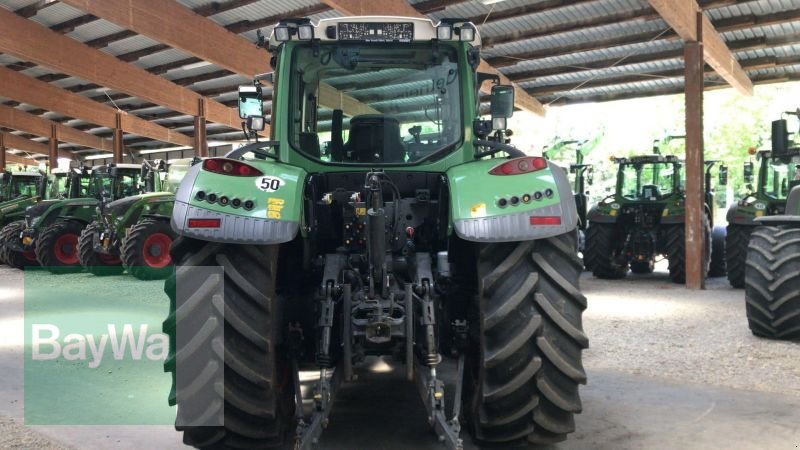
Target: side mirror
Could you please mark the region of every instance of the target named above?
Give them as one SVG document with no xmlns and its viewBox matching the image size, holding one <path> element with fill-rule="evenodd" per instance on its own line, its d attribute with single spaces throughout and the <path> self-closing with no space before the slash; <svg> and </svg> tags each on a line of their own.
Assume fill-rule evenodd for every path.
<svg viewBox="0 0 800 450">
<path fill-rule="evenodd" d="M 719 168 L 719 185 L 723 186 L 727 186 L 728 182 L 728 167 L 725 165 L 721 165 Z"/>
<path fill-rule="evenodd" d="M 745 162 L 743 168 L 743 176 L 745 183 L 752 183 L 753 181 L 754 170 L 754 166 L 752 162 Z"/>
<path fill-rule="evenodd" d="M 495 130 L 505 130 L 507 127 L 507 119 L 513 116 L 514 102 L 514 90 L 512 86 L 508 85 L 496 85 L 492 87 L 490 99 L 490 110 L 492 118 L 492 128 Z"/>
<path fill-rule="evenodd" d="M 784 119 L 772 121 L 771 139 L 772 143 L 772 152 L 775 154 L 784 154 L 788 151 L 789 145 L 789 135 L 787 129 L 787 121 Z"/>
<path fill-rule="evenodd" d="M 110 168 L 109 169 L 109 173 L 110 177 L 115 178 L 116 178 L 118 174 L 118 170 L 116 167 L 112 167 Z"/>
<path fill-rule="evenodd" d="M 239 108 L 239 115 L 241 119 L 247 119 L 250 117 L 263 117 L 263 99 L 261 89 L 256 86 L 239 86 L 238 92 L 239 94 L 239 100 L 238 104 Z"/>
</svg>

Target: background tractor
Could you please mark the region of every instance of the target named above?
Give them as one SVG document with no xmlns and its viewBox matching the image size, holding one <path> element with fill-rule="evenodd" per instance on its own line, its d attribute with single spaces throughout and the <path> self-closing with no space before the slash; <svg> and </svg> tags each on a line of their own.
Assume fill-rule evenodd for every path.
<svg viewBox="0 0 800 450">
<path fill-rule="evenodd" d="M 598 278 L 617 279 L 625 277 L 629 269 L 636 274 L 652 274 L 657 255 L 664 255 L 668 259 L 670 279 L 676 283 L 685 283 L 685 200 L 683 162 L 674 155 L 661 155 L 657 144 L 655 154 L 613 159 L 618 166 L 616 192 L 595 205 L 588 214 L 589 225 L 584 253 L 585 266 Z M 712 170 L 718 161 L 706 161 L 705 184 L 705 198 L 706 260 L 705 269 L 706 275 L 712 266 L 719 266 L 723 259 L 723 254 L 712 255 L 712 229 L 714 225 L 714 190 L 712 186 Z M 720 184 L 727 185 L 727 167 L 721 164 L 718 171 Z M 717 241 L 724 240 L 724 236 L 714 235 Z M 664 143 L 677 137 L 669 137 Z"/>
<path fill-rule="evenodd" d="M 29 255 L 33 250 L 37 262 L 53 273 L 67 273 L 81 270 L 77 246 L 79 237 L 84 227 L 90 223 L 101 200 L 105 198 L 112 199 L 130 196 L 139 190 L 140 166 L 133 164 L 108 165 L 92 167 L 91 172 L 84 169 L 80 177 L 74 178 L 70 191 L 71 196 L 67 199 L 44 201 L 26 209 L 24 226 L 17 238 L 4 242 L 7 259 L 23 260 L 18 254 Z"/>
<path fill-rule="evenodd" d="M 5 242 L 17 239 L 24 226 L 24 214 L 28 207 L 47 200 L 68 197 L 68 188 L 70 175 L 73 171 L 56 169 L 49 175 L 28 172 L 8 174 L 5 187 L 7 200 L 0 204 L 0 224 L 3 228 L 0 232 L 0 263 L 4 263 L 13 267 L 19 267 L 26 262 L 25 254 L 8 254 L 5 250 Z M 35 262 L 35 256 L 29 251 L 27 260 Z"/>
<path fill-rule="evenodd" d="M 774 339 L 800 339 L 800 258 L 800 190 L 800 186 L 795 186 L 786 198 L 785 211 L 782 215 L 764 216 L 755 219 L 755 227 L 750 235 L 745 273 L 745 286 L 746 310 L 749 327 L 754 335 Z"/>
<path fill-rule="evenodd" d="M 85 227 L 79 238 L 78 253 L 81 265 L 91 273 L 97 275 L 110 275 L 121 274 L 125 269 L 137 279 L 164 279 L 172 269 L 169 253 L 169 248 L 175 236 L 169 224 L 175 193 L 166 192 L 167 186 L 166 173 L 168 164 L 163 160 L 143 161 L 139 180 L 141 193 L 111 201 L 107 196 L 99 205 L 93 221 Z"/>
<path fill-rule="evenodd" d="M 309 449 L 321 436 L 341 381 L 355 381 L 357 372 L 380 356 L 404 365 L 407 377 L 417 383 L 431 426 L 447 448 L 460 449 L 462 421 L 477 441 L 505 447 L 558 442 L 575 429 L 573 415 L 582 411 L 578 389 L 586 380 L 580 353 L 589 345 L 580 320 L 587 303 L 577 284 L 583 266 L 576 252 L 577 210 L 565 171 L 541 157 L 528 156 L 508 143 L 506 122 L 513 112 L 515 91 L 493 75 L 478 73 L 480 39 L 474 24 L 453 18 L 436 24 L 426 19 L 386 17 L 344 17 L 324 20 L 288 19 L 275 26 L 269 41 L 274 74 L 259 77 L 253 85 L 240 88 L 240 115 L 253 133 L 264 128 L 260 79 L 271 81 L 276 95 L 270 121 L 270 138 L 192 166 L 178 189 L 171 221 L 178 235 L 170 252 L 178 270 L 165 282 L 171 313 L 163 325 L 172 345 L 165 367 L 173 376 L 172 404 L 178 404 L 176 425 L 186 444 L 201 448 L 261 448 L 281 445 L 286 431 L 295 424 L 296 448 Z M 312 413 L 305 415 L 298 371 L 314 369 L 321 375 L 312 388 Z M 480 89 L 491 80 L 491 119 L 481 118 Z M 444 369 L 452 371 L 454 384 L 446 388 L 441 376 Z M 222 266 L 222 271 L 208 275 L 208 266 Z"/>
<path fill-rule="evenodd" d="M 588 224 L 587 217 L 588 206 L 590 195 L 588 188 L 593 182 L 594 165 L 584 163 L 585 157 L 597 147 L 604 134 L 600 134 L 591 140 L 558 140 L 551 146 L 545 147 L 542 153 L 544 158 L 561 165 L 567 170 L 571 177 L 571 182 L 578 213 L 579 243 L 579 250 L 583 251 L 585 240 L 585 232 Z M 574 161 L 567 160 L 560 164 L 558 158 L 570 150 L 574 151 Z"/>
<path fill-rule="evenodd" d="M 747 249 L 751 234 L 757 225 L 756 218 L 784 214 L 787 203 L 787 197 L 792 187 L 800 184 L 800 144 L 791 142 L 786 118 L 772 122 L 771 150 L 760 151 L 755 154 L 760 162 L 755 188 L 753 184 L 754 172 L 754 162 L 746 162 L 744 168 L 744 177 L 749 192 L 728 210 L 727 219 L 728 223 L 725 247 L 729 283 L 734 287 L 741 288 L 745 286 L 745 272 Z M 800 111 L 785 113 L 797 117 L 800 123 Z"/>
</svg>

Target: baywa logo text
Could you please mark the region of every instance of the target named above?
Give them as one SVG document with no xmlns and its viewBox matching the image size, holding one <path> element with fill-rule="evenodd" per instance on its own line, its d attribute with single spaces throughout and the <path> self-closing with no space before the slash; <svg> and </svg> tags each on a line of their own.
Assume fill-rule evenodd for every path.
<svg viewBox="0 0 800 450">
<path fill-rule="evenodd" d="M 138 361 L 144 358 L 151 361 L 166 360 L 169 347 L 169 339 L 167 335 L 162 333 L 149 333 L 149 324 L 140 324 L 136 333 L 132 324 L 123 324 L 120 330 L 115 324 L 108 324 L 105 333 L 99 334 L 86 334 L 70 333 L 64 335 L 59 327 L 53 324 L 33 324 L 31 331 L 32 360 L 38 361 L 55 360 L 62 358 L 68 361 L 88 361 L 88 367 L 94 369 L 100 367 L 105 357 L 110 356 L 115 360 L 129 360 Z"/>
</svg>

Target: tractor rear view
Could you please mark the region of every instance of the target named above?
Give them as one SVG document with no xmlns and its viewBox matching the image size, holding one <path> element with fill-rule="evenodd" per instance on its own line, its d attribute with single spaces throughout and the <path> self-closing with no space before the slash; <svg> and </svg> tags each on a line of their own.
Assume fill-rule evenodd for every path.
<svg viewBox="0 0 800 450">
<path fill-rule="evenodd" d="M 753 232 L 758 224 L 757 218 L 784 214 L 787 206 L 787 197 L 793 186 L 800 185 L 800 145 L 791 141 L 786 118 L 772 122 L 771 150 L 760 151 L 755 154 L 760 162 L 755 188 L 752 184 L 754 176 L 753 162 L 744 163 L 744 177 L 748 187 L 748 194 L 728 210 L 727 218 L 728 223 L 725 249 L 729 283 L 736 288 L 745 287 L 746 256 L 748 252 L 748 243 Z M 800 110 L 784 114 L 796 116 L 800 122 Z"/>
<path fill-rule="evenodd" d="M 136 278 L 145 280 L 165 278 L 172 270 L 169 248 L 175 236 L 169 224 L 175 193 L 166 192 L 165 179 L 168 164 L 162 160 L 143 162 L 139 180 L 142 193 L 113 200 L 109 198 L 100 202 L 93 221 L 83 229 L 78 244 L 78 252 L 81 265 L 91 273 L 97 275 L 117 275 L 126 270 Z"/>
<path fill-rule="evenodd" d="M 528 156 L 507 142 L 506 121 L 513 112 L 514 90 L 492 75 L 478 73 L 480 39 L 473 23 L 452 19 L 437 24 L 417 18 L 344 17 L 313 22 L 308 19 L 286 20 L 274 27 L 269 43 L 273 73 L 240 90 L 240 114 L 253 133 L 264 128 L 260 80 L 274 82 L 269 141 L 255 142 L 220 158 L 209 158 L 191 168 L 178 189 L 171 224 L 179 235 L 170 250 L 177 270 L 165 283 L 171 313 L 163 324 L 172 346 L 164 368 L 174 376 L 170 401 L 178 406 L 176 425 L 186 444 L 203 449 L 281 447 L 290 429 L 295 431 L 295 448 L 309 449 L 320 440 L 341 382 L 351 382 L 378 357 L 403 365 L 409 380 L 417 383 L 430 425 L 447 449 L 462 449 L 462 423 L 479 443 L 505 448 L 558 442 L 575 429 L 574 416 L 582 410 L 578 387 L 587 381 L 580 354 L 589 345 L 580 320 L 587 303 L 577 284 L 583 266 L 576 253 L 577 210 L 565 171 L 540 157 Z M 319 373 L 308 394 L 314 406 L 305 413 L 300 370 Z M 491 81 L 491 120 L 481 118 L 480 89 Z M 451 366 L 454 384 L 445 386 L 442 372 Z M 222 271 L 209 273 L 208 266 L 222 266 Z"/>
<path fill-rule="evenodd" d="M 670 279 L 676 283 L 685 283 L 685 203 L 683 162 L 673 155 L 663 156 L 658 151 L 654 154 L 614 159 L 618 166 L 616 191 L 591 209 L 588 215 L 589 225 L 584 256 L 586 266 L 597 278 L 616 279 L 625 277 L 629 269 L 635 274 L 647 274 L 653 272 L 657 256 L 668 258 Z M 712 239 L 714 192 L 711 186 L 712 174 L 716 161 L 706 161 L 706 181 L 704 226 L 705 232 L 705 253 L 704 276 L 708 274 L 714 257 L 718 260 L 715 265 L 719 265 L 722 254 L 712 256 Z M 727 184 L 727 168 L 719 166 L 720 184 Z M 717 241 L 725 236 L 716 236 Z"/>
</svg>

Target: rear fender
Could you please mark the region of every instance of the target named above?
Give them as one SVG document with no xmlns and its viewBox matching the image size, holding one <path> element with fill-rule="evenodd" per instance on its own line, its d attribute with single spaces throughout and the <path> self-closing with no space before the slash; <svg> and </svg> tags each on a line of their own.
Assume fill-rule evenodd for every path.
<svg viewBox="0 0 800 450">
<path fill-rule="evenodd" d="M 454 167 L 446 172 L 450 186 L 452 223 L 456 235 L 465 240 L 476 242 L 503 242 L 542 239 L 562 234 L 576 229 L 578 220 L 577 210 L 569 182 L 563 170 L 558 166 L 548 162 L 548 167 L 538 171 L 519 175 L 497 176 L 488 173 L 493 167 L 505 161 L 501 158 L 471 162 Z M 554 225 L 531 225 L 536 216 L 559 217 L 561 223 Z M 525 203 L 522 198 L 527 193 L 532 199 Z M 514 196 L 519 200 L 515 206 L 511 201 Z M 506 206 L 499 204 L 502 198 L 508 202 Z M 535 199 L 537 193 L 541 195 L 540 200 Z"/>
<path fill-rule="evenodd" d="M 246 163 L 261 170 L 264 175 L 256 177 L 239 177 L 223 175 L 203 170 L 201 164 L 196 164 L 189 169 L 178 188 L 172 212 L 171 227 L 180 235 L 213 242 L 262 245 L 289 242 L 295 237 L 300 227 L 303 203 L 303 188 L 307 173 L 300 168 L 276 162 L 247 160 Z M 190 219 L 219 219 L 219 227 L 209 228 L 192 228 L 188 227 Z M 233 199 L 238 199 L 243 203 L 249 200 L 255 203 L 251 210 L 232 206 Z M 209 194 L 215 194 L 219 200 L 223 195 L 229 199 L 228 205 L 208 201 Z M 202 199 L 197 196 L 200 191 L 204 194 Z"/>
</svg>

